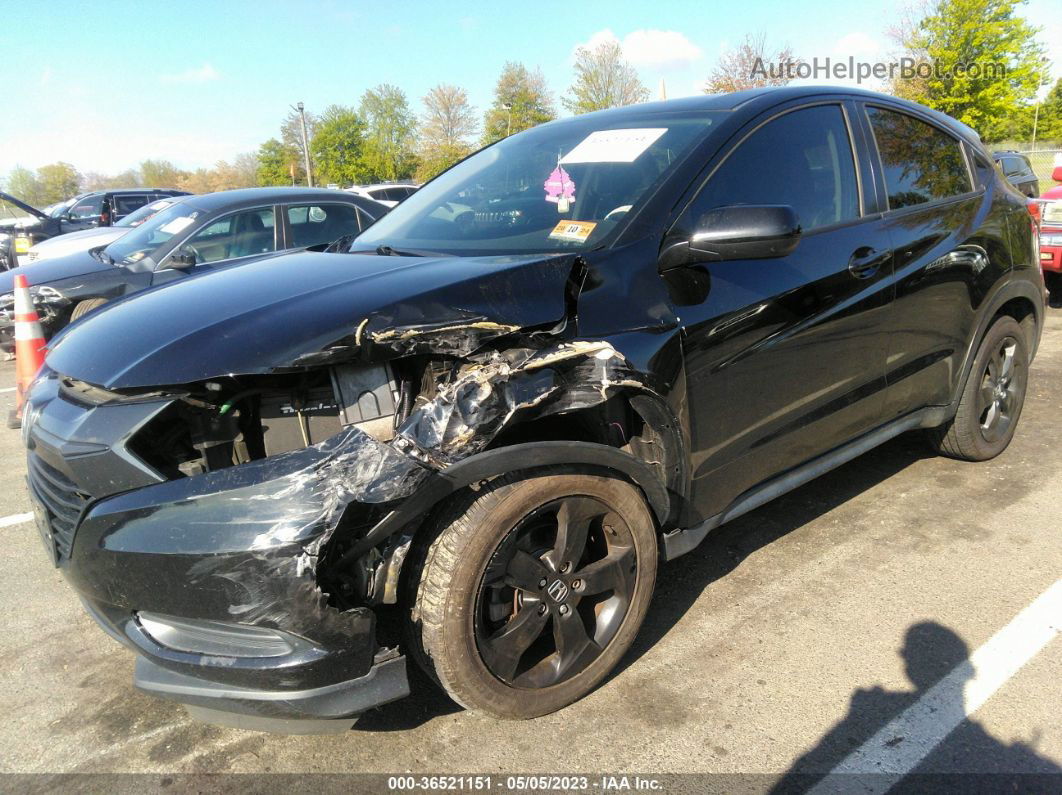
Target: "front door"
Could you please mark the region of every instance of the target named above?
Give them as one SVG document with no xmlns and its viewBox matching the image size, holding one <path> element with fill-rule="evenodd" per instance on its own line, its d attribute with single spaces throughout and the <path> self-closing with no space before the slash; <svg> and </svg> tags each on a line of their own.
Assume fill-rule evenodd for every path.
<svg viewBox="0 0 1062 795">
<path fill-rule="evenodd" d="M 881 422 L 891 283 L 892 252 L 879 215 L 864 215 L 858 167 L 846 109 L 840 104 L 822 104 L 786 111 L 756 128 L 734 147 L 711 176 L 678 223 L 694 229 L 701 214 L 717 206 L 779 204 L 794 207 L 803 229 L 801 242 L 789 256 L 772 259 L 715 262 L 702 265 L 709 285 L 704 301 L 679 309 L 684 327 L 690 411 L 694 506 L 704 519 L 717 513 L 750 488 L 853 439 Z"/>
</svg>

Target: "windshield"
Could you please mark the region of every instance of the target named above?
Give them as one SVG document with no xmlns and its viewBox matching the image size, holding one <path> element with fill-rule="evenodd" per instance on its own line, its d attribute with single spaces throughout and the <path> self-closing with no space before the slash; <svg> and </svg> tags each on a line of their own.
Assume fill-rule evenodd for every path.
<svg viewBox="0 0 1062 795">
<path fill-rule="evenodd" d="M 155 201 L 145 205 L 116 222 L 113 226 L 118 227 L 134 227 L 139 226 L 157 213 L 176 203 L 179 199 L 171 198 L 166 198 Z"/>
<path fill-rule="evenodd" d="M 385 246 L 400 254 L 405 250 L 463 255 L 537 253 L 587 250 L 602 244 L 632 210 L 664 180 L 684 154 L 705 136 L 709 128 L 722 114 L 715 112 L 692 115 L 640 116 L 613 122 L 578 117 L 522 132 L 472 156 L 417 191 L 353 241 L 350 251 L 363 251 Z"/>
<path fill-rule="evenodd" d="M 154 255 L 175 235 L 192 225 L 201 212 L 179 202 L 164 209 L 128 233 L 108 245 L 103 251 L 115 264 L 132 264 L 149 257 L 155 259 Z"/>
</svg>

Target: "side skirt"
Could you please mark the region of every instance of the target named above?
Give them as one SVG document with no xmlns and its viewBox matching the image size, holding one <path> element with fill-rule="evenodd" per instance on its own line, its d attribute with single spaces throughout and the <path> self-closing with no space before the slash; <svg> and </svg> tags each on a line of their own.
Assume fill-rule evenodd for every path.
<svg viewBox="0 0 1062 795">
<path fill-rule="evenodd" d="M 899 435 L 912 429 L 937 427 L 948 419 L 949 407 L 928 407 L 898 418 L 852 441 L 769 480 L 743 493 L 723 511 L 693 527 L 678 529 L 665 533 L 661 540 L 661 556 L 663 560 L 672 560 L 696 548 L 712 530 L 848 462 Z"/>
</svg>

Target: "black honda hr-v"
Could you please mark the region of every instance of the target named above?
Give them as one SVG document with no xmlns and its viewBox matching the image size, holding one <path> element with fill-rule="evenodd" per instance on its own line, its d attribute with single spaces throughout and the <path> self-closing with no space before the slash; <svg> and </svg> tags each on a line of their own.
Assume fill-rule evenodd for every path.
<svg viewBox="0 0 1062 795">
<path fill-rule="evenodd" d="M 92 314 L 57 337 L 29 397 L 25 425 L 30 487 L 46 549 L 103 628 L 138 654 L 134 684 L 208 720 L 282 731 L 345 728 L 365 709 L 408 695 L 406 658 L 413 657 L 459 704 L 497 716 L 523 719 L 563 708 L 599 684 L 629 647 L 646 613 L 659 563 L 690 551 L 715 527 L 907 430 L 921 429 L 944 454 L 979 461 L 1000 454 L 1015 433 L 1042 324 L 1044 289 L 1026 202 L 1001 177 L 975 133 L 948 117 L 896 98 L 851 90 L 784 88 L 639 105 L 560 120 L 504 139 L 438 176 L 357 238 L 325 251 L 292 254 L 151 289 Z"/>
</svg>

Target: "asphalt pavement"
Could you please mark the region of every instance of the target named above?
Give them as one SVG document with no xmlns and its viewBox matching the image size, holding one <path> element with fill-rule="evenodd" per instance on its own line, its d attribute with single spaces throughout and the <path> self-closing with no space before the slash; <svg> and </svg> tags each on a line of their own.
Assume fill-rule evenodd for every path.
<svg viewBox="0 0 1062 795">
<path fill-rule="evenodd" d="M 96 627 L 49 561 L 29 517 L 19 433 L 0 430 L 0 605 L 0 772 L 7 773 L 338 773 L 694 773 L 743 775 L 719 779 L 759 792 L 780 783 L 810 784 L 797 774 L 871 768 L 928 773 L 1048 773 L 1062 769 L 1062 641 L 1057 640 L 1062 570 L 1062 310 L 1051 311 L 1015 442 L 999 459 L 978 465 L 933 456 L 916 433 L 902 437 L 713 533 L 695 552 L 660 568 L 657 593 L 640 636 L 614 676 L 588 697 L 560 713 L 528 722 L 504 722 L 462 711 L 418 675 L 412 697 L 366 714 L 350 733 L 290 738 L 193 723 L 181 707 L 140 694 L 132 688 L 133 657 Z M 0 363 L 0 386 L 14 385 L 13 363 Z M 0 409 L 6 417 L 14 394 L 3 392 Z"/>
</svg>

